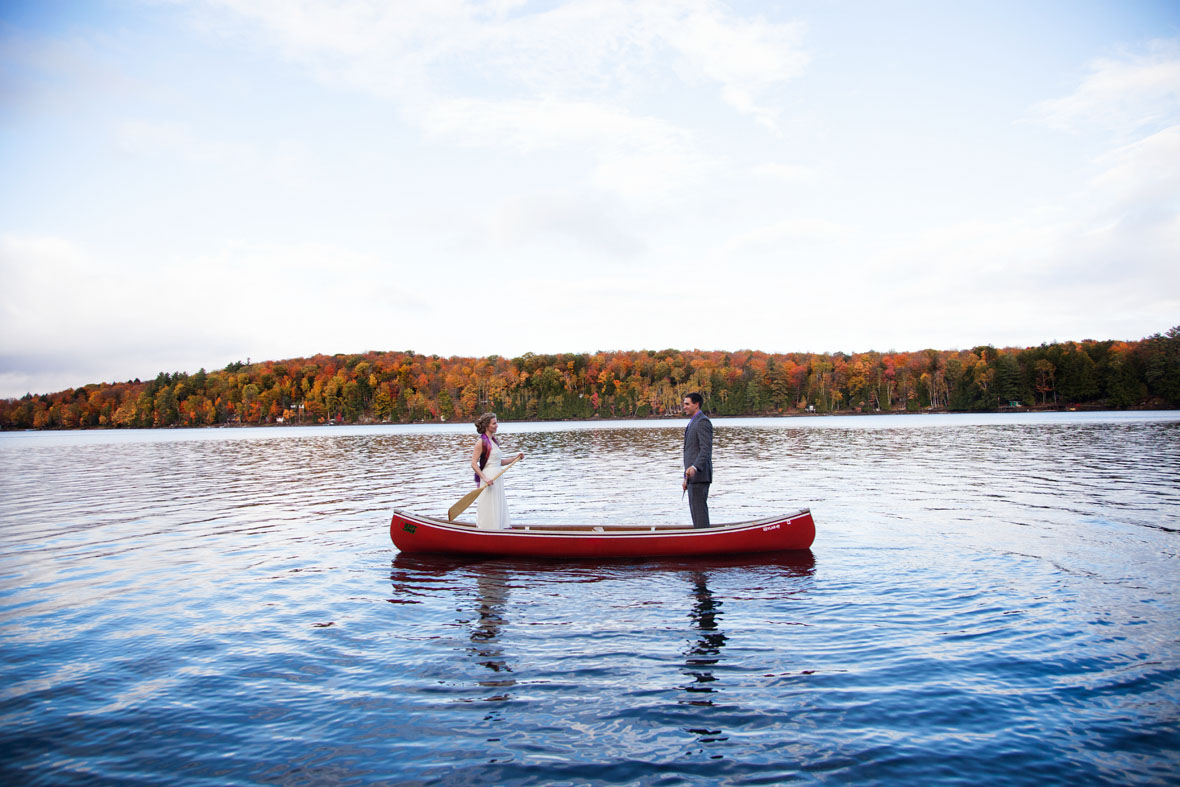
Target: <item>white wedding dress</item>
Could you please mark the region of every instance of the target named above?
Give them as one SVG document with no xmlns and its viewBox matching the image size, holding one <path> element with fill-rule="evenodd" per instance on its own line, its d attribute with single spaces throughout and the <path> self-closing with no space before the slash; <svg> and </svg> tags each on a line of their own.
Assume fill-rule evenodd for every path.
<svg viewBox="0 0 1180 787">
<path fill-rule="evenodd" d="M 493 441 L 489 440 L 490 450 L 487 461 L 483 469 L 484 474 L 494 480 L 491 488 L 481 493 L 477 499 L 477 510 L 476 525 L 482 529 L 508 529 L 509 519 L 504 488 L 504 478 L 494 478 L 505 469 L 501 464 L 502 455 L 500 447 Z M 481 479 L 480 486 L 487 486 Z"/>
</svg>

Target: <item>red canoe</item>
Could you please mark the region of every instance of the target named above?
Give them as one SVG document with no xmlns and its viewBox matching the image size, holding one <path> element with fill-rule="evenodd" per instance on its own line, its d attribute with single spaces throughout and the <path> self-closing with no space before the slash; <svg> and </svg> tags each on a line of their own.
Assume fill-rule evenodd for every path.
<svg viewBox="0 0 1180 787">
<path fill-rule="evenodd" d="M 483 530 L 470 523 L 446 521 L 395 510 L 391 521 L 390 532 L 393 543 L 402 553 L 440 553 L 493 556 L 560 558 L 611 558 L 634 557 L 701 556 L 772 552 L 809 549 L 814 539 L 815 527 L 809 508 L 792 513 L 751 521 L 719 525 L 699 529 L 677 525 L 518 525 L 506 530 Z"/>
</svg>

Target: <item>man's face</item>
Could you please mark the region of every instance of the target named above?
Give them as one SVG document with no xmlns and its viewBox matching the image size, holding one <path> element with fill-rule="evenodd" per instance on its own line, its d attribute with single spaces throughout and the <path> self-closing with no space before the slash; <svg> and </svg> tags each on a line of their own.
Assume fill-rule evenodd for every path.
<svg viewBox="0 0 1180 787">
<path fill-rule="evenodd" d="M 683 410 L 684 414 L 690 417 L 694 415 L 699 409 L 699 405 L 690 398 L 686 397 L 683 401 Z"/>
</svg>

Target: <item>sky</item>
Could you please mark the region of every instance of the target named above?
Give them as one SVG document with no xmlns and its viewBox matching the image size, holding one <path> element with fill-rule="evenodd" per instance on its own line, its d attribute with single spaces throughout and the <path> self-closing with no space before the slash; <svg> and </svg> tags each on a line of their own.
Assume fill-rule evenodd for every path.
<svg viewBox="0 0 1180 787">
<path fill-rule="evenodd" d="M 1021 346 L 1084 339 L 1140 339 L 1180 324 L 1180 2 L 1144 0 L 802 0 L 798 2 L 433 0 L 420 2 L 273 0 L 0 0 L 0 397 L 256 361 L 386 349 L 464 356 L 666 349 L 849 352 Z"/>
</svg>

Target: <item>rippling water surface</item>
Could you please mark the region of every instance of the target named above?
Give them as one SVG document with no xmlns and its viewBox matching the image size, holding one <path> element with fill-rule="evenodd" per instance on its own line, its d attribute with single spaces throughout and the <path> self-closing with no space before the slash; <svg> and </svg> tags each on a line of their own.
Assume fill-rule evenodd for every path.
<svg viewBox="0 0 1180 787">
<path fill-rule="evenodd" d="M 401 556 L 388 541 L 393 507 L 439 516 L 468 489 L 469 425 L 0 434 L 0 782 L 8 784 L 777 784 L 787 782 L 1176 784 L 1180 765 L 1180 413 L 717 419 L 712 520 L 735 521 L 810 506 L 818 537 L 808 552 L 716 560 L 553 563 Z M 688 522 L 679 486 L 681 421 L 586 424 L 503 424 L 507 446 L 528 456 L 504 478 L 516 522 Z"/>
</svg>

